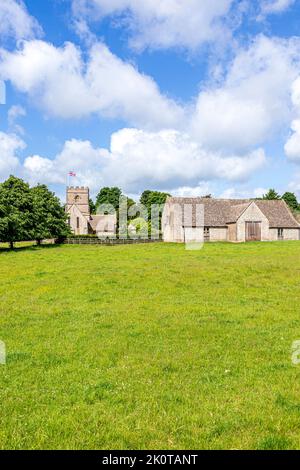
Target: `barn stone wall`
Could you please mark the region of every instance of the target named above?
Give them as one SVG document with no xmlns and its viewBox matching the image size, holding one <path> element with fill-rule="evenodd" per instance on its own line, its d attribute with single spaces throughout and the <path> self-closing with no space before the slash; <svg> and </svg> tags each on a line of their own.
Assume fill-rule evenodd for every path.
<svg viewBox="0 0 300 470">
<path fill-rule="evenodd" d="M 212 227 L 214 228 L 210 228 L 210 240 L 211 242 L 218 241 L 227 241 L 228 237 L 228 229 L 225 227 Z"/>
<path fill-rule="evenodd" d="M 246 222 L 261 222 L 261 241 L 269 241 L 269 224 L 268 220 L 254 202 L 245 210 L 245 211 L 240 217 L 236 223 L 237 229 L 237 241 L 244 242 L 246 239 Z"/>
<path fill-rule="evenodd" d="M 270 228 L 269 233 L 269 239 L 270 241 L 274 241 L 278 240 L 278 232 L 277 228 L 273 229 L 275 228 Z"/>
<path fill-rule="evenodd" d="M 299 229 L 293 229 L 289 228 L 291 229 L 284 229 L 284 233 L 283 238 L 285 240 L 299 240 Z"/>
<path fill-rule="evenodd" d="M 295 228 L 296 229 L 290 228 L 288 229 L 284 229 L 283 232 L 283 240 L 299 240 L 300 238 L 300 233 L 299 229 Z M 277 241 L 278 239 L 278 229 L 276 228 L 270 228 L 269 234 L 270 233 L 269 237 L 270 241 Z"/>
</svg>

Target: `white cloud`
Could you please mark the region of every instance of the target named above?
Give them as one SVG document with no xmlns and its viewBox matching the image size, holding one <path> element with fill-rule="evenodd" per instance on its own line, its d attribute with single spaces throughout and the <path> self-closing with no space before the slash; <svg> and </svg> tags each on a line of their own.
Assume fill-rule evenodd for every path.
<svg viewBox="0 0 300 470">
<path fill-rule="evenodd" d="M 173 196 L 186 197 L 196 197 L 203 196 L 211 194 L 213 198 L 214 197 L 224 199 L 245 199 L 260 198 L 267 193 L 268 189 L 259 187 L 255 188 L 248 187 L 248 185 L 241 185 L 237 184 L 233 186 L 228 187 L 221 192 L 220 189 L 217 185 L 210 182 L 204 182 L 194 187 L 182 187 L 169 191 Z"/>
<path fill-rule="evenodd" d="M 16 122 L 18 119 L 26 116 L 26 111 L 22 106 L 18 105 L 14 105 L 9 109 L 8 114 L 8 124 L 10 129 L 14 132 L 20 134 L 24 134 L 24 130 L 22 126 L 21 126 Z"/>
<path fill-rule="evenodd" d="M 63 47 L 57 48 L 50 44 L 42 41 L 35 40 L 23 43 L 22 47 L 14 52 L 0 50 L 0 77 L 5 80 L 10 80 L 15 87 L 20 91 L 28 94 L 31 100 L 52 116 L 66 118 L 81 118 L 95 112 L 107 117 L 124 119 L 132 124 L 151 128 L 166 127 L 173 127 L 182 115 L 182 110 L 175 102 L 162 95 L 154 80 L 148 76 L 142 74 L 132 65 L 123 61 L 111 53 L 105 45 L 99 43 L 92 46 L 86 61 L 82 57 L 81 50 L 71 43 L 66 43 Z"/>
<path fill-rule="evenodd" d="M 247 153 L 264 144 L 269 138 L 283 131 L 291 120 L 290 86 L 300 73 L 300 40 L 296 38 L 292 39 L 271 39 L 260 35 L 246 48 L 240 48 L 234 59 L 221 74 L 222 80 L 206 86 L 199 94 L 195 104 L 180 106 L 160 92 L 156 82 L 148 76 L 141 74 L 133 65 L 123 61 L 111 53 L 104 44 L 96 43 L 89 50 L 88 57 L 84 59 L 80 49 L 70 42 L 61 47 L 56 47 L 43 41 L 32 41 L 24 42 L 21 48 L 13 52 L 0 49 L 0 78 L 10 80 L 18 90 L 27 94 L 33 102 L 51 116 L 65 118 L 81 118 L 94 113 L 103 117 L 122 119 L 129 125 L 152 131 L 167 129 L 185 130 L 197 142 L 204 148 L 210 151 L 237 155 Z"/>
<path fill-rule="evenodd" d="M 74 140 L 66 142 L 62 151 L 54 160 L 37 156 L 28 157 L 25 161 L 24 166 L 26 178 L 33 182 L 41 181 L 51 183 L 64 184 L 67 172 L 71 169 L 77 173 L 76 184 L 88 185 L 92 191 L 96 190 L 102 185 L 118 185 L 127 191 L 137 194 L 147 187 L 164 189 L 173 188 L 195 183 L 199 186 L 199 181 L 206 181 L 220 179 L 232 181 L 243 181 L 264 165 L 266 160 L 263 150 L 259 149 L 244 156 L 231 155 L 225 158 L 222 154 L 205 151 L 201 146 L 193 141 L 188 136 L 177 131 L 146 132 L 138 129 L 124 129 L 112 135 L 110 150 L 94 148 L 90 142 Z"/>
<path fill-rule="evenodd" d="M 77 176 L 76 183 L 81 184 L 88 185 L 92 190 L 99 187 L 103 181 L 101 173 L 106 160 L 109 154 L 107 150 L 94 148 L 90 142 L 73 139 L 65 142 L 63 149 L 54 159 L 47 158 L 36 155 L 27 157 L 24 162 L 24 175 L 32 184 L 43 182 L 51 184 L 66 184 L 68 172 L 75 169 Z"/>
<path fill-rule="evenodd" d="M 116 25 L 116 18 L 120 20 L 118 24 L 127 26 L 130 32 L 130 45 L 137 49 L 148 47 L 156 49 L 167 48 L 177 46 L 190 49 L 195 49 L 208 42 L 222 41 L 231 34 L 226 25 L 226 19 L 235 0 L 219 0 L 215 1 L 207 0 L 163 0 L 73 0 L 73 11 L 77 20 L 79 17 L 80 33 L 83 29 L 82 22 L 83 17 L 91 21 L 100 20 L 107 16 L 112 16 Z M 235 5 L 235 13 L 239 7 Z"/>
<path fill-rule="evenodd" d="M 9 109 L 8 114 L 8 119 L 10 124 L 14 124 L 17 118 L 22 117 L 26 116 L 26 111 L 22 106 L 18 105 L 14 105 Z"/>
<path fill-rule="evenodd" d="M 32 155 L 34 156 L 27 157 L 24 163 L 24 171 L 30 183 L 40 183 L 44 182 L 51 183 L 59 183 L 63 184 L 63 179 L 60 174 L 55 174 L 55 165 L 54 161 L 47 158 L 44 158 L 38 155 Z"/>
<path fill-rule="evenodd" d="M 270 14 L 274 14 L 281 13 L 286 10 L 290 7 L 295 3 L 295 0 L 263 0 L 261 4 L 261 12 L 263 16 Z"/>
<path fill-rule="evenodd" d="M 289 160 L 293 161 L 296 163 L 300 163 L 300 120 L 294 120 L 291 125 L 292 134 L 291 135 L 287 141 L 284 148 L 285 150 L 286 156 L 287 156 Z"/>
<path fill-rule="evenodd" d="M 63 185 L 69 170 L 74 169 L 78 175 L 78 183 L 89 185 L 93 191 L 103 184 L 116 184 L 128 191 L 137 193 L 146 187 L 154 187 L 171 191 L 175 188 L 184 195 L 191 191 L 195 194 L 208 182 L 216 180 L 233 181 L 245 181 L 266 163 L 265 153 L 260 147 L 272 136 L 283 131 L 293 117 L 291 107 L 291 84 L 294 83 L 292 96 L 293 106 L 300 111 L 300 83 L 296 80 L 300 72 L 300 39 L 275 39 L 259 36 L 246 48 L 239 48 L 233 61 L 218 76 L 220 81 L 214 81 L 202 89 L 195 103 L 181 107 L 161 93 L 153 79 L 140 73 L 133 65 L 123 61 L 111 53 L 104 44 L 93 43 L 86 56 L 73 43 L 66 43 L 61 48 L 39 40 L 25 41 L 14 52 L 0 49 L 0 78 L 10 80 L 16 89 L 27 94 L 34 104 L 41 107 L 47 115 L 64 118 L 81 118 L 94 113 L 105 117 L 124 119 L 128 124 L 140 128 L 124 129 L 112 135 L 111 146 L 109 150 L 94 147 L 89 141 L 70 140 L 66 142 L 61 153 L 52 160 L 38 155 L 29 156 L 20 170 L 14 151 L 10 154 L 8 167 L 15 163 L 23 175 L 33 183 L 37 181 Z M 300 161 L 300 134 L 298 120 L 294 119 L 291 136 L 286 145 L 286 152 L 289 158 Z M 17 117 L 22 116 L 22 110 L 14 107 L 8 112 L 12 131 Z M 110 2 L 107 7 L 118 4 Z"/>
<path fill-rule="evenodd" d="M 174 130 L 163 131 L 156 133 L 145 132 L 137 129 L 124 129 L 112 135 L 111 146 L 111 152 L 114 157 L 110 163 L 108 169 L 114 176 L 115 180 L 121 183 L 126 179 L 126 185 L 135 187 L 139 184 L 158 185 L 162 187 L 173 187 L 178 184 L 196 182 L 203 180 L 216 179 L 242 180 L 246 178 L 265 162 L 265 155 L 261 149 L 243 157 L 231 155 L 226 158 L 221 153 L 208 151 L 194 141 L 187 135 Z"/>
<path fill-rule="evenodd" d="M 213 193 L 212 188 L 211 182 L 207 182 L 203 181 L 205 182 L 201 182 L 196 186 L 181 186 L 177 188 L 173 189 L 167 191 L 175 197 L 199 197 L 208 195 L 212 193 Z"/>
<path fill-rule="evenodd" d="M 300 198 L 300 172 L 296 172 L 293 176 L 293 178 L 291 182 L 289 183 L 288 190 L 292 192 L 295 192 L 297 196 L 297 198 Z"/>
<path fill-rule="evenodd" d="M 31 38 L 41 34 L 42 31 L 36 20 L 31 16 L 29 14 L 23 1 L 21 0 L 1 0 L 0 5 L 0 37 L 11 37 L 17 40 L 22 39 Z"/>
<path fill-rule="evenodd" d="M 262 144 L 276 133 L 281 132 L 291 119 L 290 86 L 298 75 L 300 70 L 300 39 L 274 39 L 260 36 L 252 42 L 248 48 L 239 50 L 234 60 L 229 66 L 223 82 L 214 86 L 209 86 L 199 93 L 196 105 L 196 111 L 191 118 L 191 127 L 194 138 L 199 140 L 206 147 L 214 150 L 222 148 L 228 151 L 242 152 Z"/>
<path fill-rule="evenodd" d="M 242 188 L 230 187 L 225 190 L 221 193 L 219 197 L 223 199 L 245 199 L 260 198 L 269 191 L 265 188 Z"/>
<path fill-rule="evenodd" d="M 294 111 L 294 117 L 297 116 L 292 122 L 290 126 L 291 132 L 289 137 L 284 147 L 287 158 L 295 163 L 300 163 L 300 77 L 298 77 L 293 83 L 291 87 L 291 95 L 292 103 Z"/>
<path fill-rule="evenodd" d="M 18 152 L 26 147 L 24 142 L 18 137 L 12 134 L 7 134 L 0 131 L 0 176 L 1 180 L 6 178 L 12 173 L 17 173 L 21 167 L 20 162 L 18 156 Z"/>
<path fill-rule="evenodd" d="M 148 132 L 132 128 L 118 131 L 112 135 L 110 149 L 95 148 L 90 142 L 73 139 L 65 142 L 61 152 L 52 159 L 38 155 L 27 156 L 22 164 L 17 153 L 25 148 L 25 143 L 14 135 L 0 133 L 0 179 L 6 179 L 11 173 L 23 177 L 31 184 L 42 183 L 61 186 L 66 185 L 68 172 L 72 170 L 76 172 L 77 176 L 72 182 L 77 185 L 88 185 L 94 194 L 101 186 L 108 185 L 119 186 L 128 193 L 137 194 L 142 192 L 146 188 L 155 188 L 181 195 L 202 195 L 212 192 L 210 189 L 212 182 L 223 181 L 238 183 L 248 180 L 254 173 L 262 168 L 266 164 L 266 159 L 263 149 L 258 149 L 242 156 L 233 154 L 225 157 L 222 153 L 209 151 L 204 149 L 186 134 L 173 130 L 168 130 L 157 132 Z"/>
</svg>

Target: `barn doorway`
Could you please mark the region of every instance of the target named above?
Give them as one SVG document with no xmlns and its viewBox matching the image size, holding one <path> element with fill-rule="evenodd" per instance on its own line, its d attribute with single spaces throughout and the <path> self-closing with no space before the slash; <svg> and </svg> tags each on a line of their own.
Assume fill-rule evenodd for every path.
<svg viewBox="0 0 300 470">
<path fill-rule="evenodd" d="M 246 222 L 246 241 L 261 241 L 261 222 Z"/>
</svg>

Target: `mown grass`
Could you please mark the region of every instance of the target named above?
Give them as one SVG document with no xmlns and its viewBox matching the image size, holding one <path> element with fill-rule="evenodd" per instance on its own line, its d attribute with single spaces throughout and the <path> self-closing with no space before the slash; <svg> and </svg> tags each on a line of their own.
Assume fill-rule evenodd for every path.
<svg viewBox="0 0 300 470">
<path fill-rule="evenodd" d="M 300 338 L 300 244 L 296 242 L 237 244 L 207 244 L 202 251 L 188 252 L 180 245 L 161 244 L 107 247 L 94 246 L 63 246 L 35 247 L 13 251 L 0 251 L 0 339 L 7 344 L 7 364 L 0 366 L 0 449 L 275 449 L 300 448 L 300 367 L 291 364 L 291 343 Z"/>
</svg>

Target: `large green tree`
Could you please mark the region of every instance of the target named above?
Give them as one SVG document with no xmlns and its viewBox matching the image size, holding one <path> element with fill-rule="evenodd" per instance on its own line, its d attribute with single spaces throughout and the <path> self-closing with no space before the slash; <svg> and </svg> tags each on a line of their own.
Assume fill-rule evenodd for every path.
<svg viewBox="0 0 300 470">
<path fill-rule="evenodd" d="M 96 206 L 97 210 L 101 205 L 109 205 L 113 206 L 115 210 L 118 210 L 121 196 L 122 196 L 122 192 L 120 188 L 116 187 L 103 187 L 99 192 L 96 199 Z"/>
<path fill-rule="evenodd" d="M 140 203 L 147 207 L 148 207 L 149 200 L 153 191 L 149 190 L 145 190 L 142 194 L 140 198 Z"/>
<path fill-rule="evenodd" d="M 297 200 L 297 198 L 295 194 L 291 192 L 285 192 L 282 197 L 282 198 L 291 209 L 295 210 L 299 210 L 299 204 Z"/>
<path fill-rule="evenodd" d="M 44 185 L 38 185 L 31 189 L 33 211 L 32 209 L 32 225 L 33 223 L 32 232 L 32 238 L 36 240 L 38 245 L 40 244 L 43 239 L 52 238 L 60 238 L 69 235 L 69 228 L 66 222 L 67 220 L 67 216 L 58 198 Z"/>
<path fill-rule="evenodd" d="M 147 209 L 148 213 L 149 229 L 149 233 L 154 230 L 158 232 L 161 230 L 161 223 L 163 207 L 166 202 L 167 198 L 171 196 L 170 194 L 163 192 L 149 190 L 145 190 L 142 194 L 140 198 L 140 203 L 144 205 Z M 151 217 L 153 216 L 152 209 L 153 206 L 157 206 L 155 212 L 159 212 L 154 214 L 156 219 L 157 216 L 157 220 L 154 222 Z M 160 211 L 159 209 L 160 206 Z"/>
<path fill-rule="evenodd" d="M 266 200 L 277 200 L 281 199 L 281 196 L 274 190 L 276 189 L 269 189 L 269 190 L 264 196 L 263 194 L 263 199 Z"/>
<path fill-rule="evenodd" d="M 140 200 L 141 204 L 142 204 L 147 207 L 150 216 L 151 212 L 151 206 L 154 205 L 164 205 L 168 197 L 172 196 L 168 193 L 156 191 L 147 190 L 142 193 Z"/>
<path fill-rule="evenodd" d="M 11 175 L 4 183 L 0 184 L 0 240 L 3 242 L 7 242 L 10 244 L 10 248 L 13 249 L 15 242 L 32 239 L 33 229 L 33 205 L 32 196 L 29 185 L 22 180 Z"/>
<path fill-rule="evenodd" d="M 132 216 L 127 214 L 130 208 L 135 205 L 135 201 L 128 197 L 123 194 L 121 189 L 117 187 L 103 187 L 99 192 L 96 199 L 96 213 L 102 207 L 102 211 L 109 213 L 115 212 L 117 217 L 117 229 L 119 232 L 119 234 L 123 234 L 127 233 L 127 218 L 131 219 L 136 217 L 136 213 Z M 114 207 L 114 211 L 111 210 L 110 207 Z M 122 214 L 119 212 L 122 211 Z"/>
</svg>

